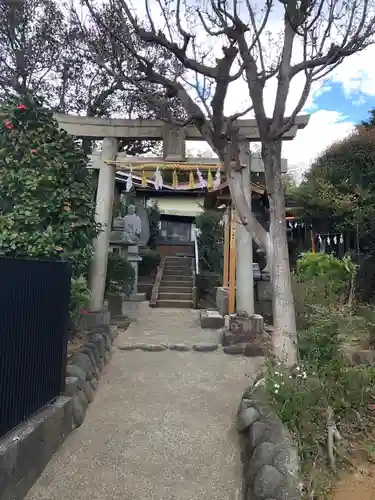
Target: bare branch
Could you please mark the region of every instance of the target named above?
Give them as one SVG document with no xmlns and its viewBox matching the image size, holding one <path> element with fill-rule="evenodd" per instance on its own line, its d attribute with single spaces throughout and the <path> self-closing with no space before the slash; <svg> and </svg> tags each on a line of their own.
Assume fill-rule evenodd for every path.
<svg viewBox="0 0 375 500">
<path fill-rule="evenodd" d="M 145 0 L 145 6 L 146 10 L 147 18 L 151 26 L 152 31 L 154 32 L 156 31 L 155 28 L 154 22 L 153 22 L 151 14 L 149 7 L 149 1 L 147 0 Z"/>
<path fill-rule="evenodd" d="M 266 0 L 266 4 L 265 6 L 266 10 L 263 19 L 259 28 L 257 27 L 255 17 L 254 10 L 251 5 L 250 0 L 246 0 L 246 5 L 248 10 L 253 31 L 254 31 L 254 36 L 251 44 L 249 48 L 250 53 L 256 46 L 259 53 L 261 64 L 262 73 L 265 74 L 266 72 L 263 53 L 263 48 L 261 43 L 260 38 L 267 24 L 273 3 L 272 0 Z"/>
<path fill-rule="evenodd" d="M 175 43 L 168 40 L 162 32 L 156 32 L 144 29 L 140 26 L 131 12 L 125 0 L 117 0 L 124 11 L 134 30 L 143 42 L 156 44 L 167 49 L 183 64 L 185 68 L 195 71 L 205 76 L 213 78 L 217 77 L 217 72 L 216 68 L 204 65 L 199 63 L 193 59 L 189 58 L 186 53 L 187 48 L 185 45 L 181 48 Z M 88 3 L 88 0 L 83 0 L 87 3 Z"/>
<path fill-rule="evenodd" d="M 203 14 L 199 8 L 196 11 L 201 22 L 203 27 L 207 33 L 209 35 L 214 37 L 219 36 L 225 34 L 225 30 L 224 29 L 216 30 L 211 29 L 206 22 L 206 21 L 204 18 Z"/>
<path fill-rule="evenodd" d="M 228 120 L 233 122 L 241 118 L 250 112 L 254 109 L 254 106 L 252 105 L 250 106 L 241 112 L 238 112 L 233 114 L 228 117 Z"/>
<path fill-rule="evenodd" d="M 184 40 L 183 50 L 186 50 L 188 46 L 189 42 L 192 37 L 192 35 L 188 33 L 182 28 L 181 21 L 181 0 L 177 0 L 176 13 L 176 24 L 179 32 L 182 36 Z"/>
</svg>

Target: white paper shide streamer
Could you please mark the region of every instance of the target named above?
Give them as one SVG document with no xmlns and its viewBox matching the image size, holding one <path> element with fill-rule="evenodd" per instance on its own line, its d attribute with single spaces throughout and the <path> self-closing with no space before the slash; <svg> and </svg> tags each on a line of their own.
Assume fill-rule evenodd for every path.
<svg viewBox="0 0 375 500">
<path fill-rule="evenodd" d="M 130 170 L 126 183 L 126 190 L 128 193 L 131 189 L 133 185 L 132 172 L 132 168 L 130 168 Z"/>
<path fill-rule="evenodd" d="M 207 183 L 198 167 L 196 171 L 196 172 L 198 179 L 199 183 L 199 187 L 202 188 L 203 188 L 207 187 Z"/>
<path fill-rule="evenodd" d="M 162 174 L 159 168 L 158 166 L 155 172 L 155 178 L 154 176 L 155 182 L 155 189 L 158 190 L 163 188 L 163 179 Z"/>
</svg>

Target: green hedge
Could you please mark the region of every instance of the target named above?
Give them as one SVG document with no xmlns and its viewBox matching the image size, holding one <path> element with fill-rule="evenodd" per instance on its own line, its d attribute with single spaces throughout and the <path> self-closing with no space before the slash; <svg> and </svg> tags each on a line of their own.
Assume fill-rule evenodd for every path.
<svg viewBox="0 0 375 500">
<path fill-rule="evenodd" d="M 148 249 L 141 253 L 142 260 L 139 265 L 138 271 L 140 276 L 148 276 L 155 272 L 159 265 L 161 258 L 160 253 L 155 250 Z"/>
<path fill-rule="evenodd" d="M 108 257 L 105 295 L 121 293 L 127 297 L 131 295 L 134 286 L 135 278 L 135 273 L 131 264 L 116 253 L 112 252 L 109 252 Z"/>
</svg>

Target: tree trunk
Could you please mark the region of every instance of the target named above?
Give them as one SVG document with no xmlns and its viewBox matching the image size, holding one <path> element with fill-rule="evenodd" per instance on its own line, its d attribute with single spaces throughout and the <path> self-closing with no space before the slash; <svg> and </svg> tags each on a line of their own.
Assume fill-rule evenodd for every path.
<svg viewBox="0 0 375 500">
<path fill-rule="evenodd" d="M 274 355 L 290 367 L 297 363 L 297 341 L 295 311 L 290 269 L 285 218 L 285 205 L 281 172 L 281 141 L 262 142 L 262 157 L 264 164 L 267 190 L 269 199 L 270 213 L 270 244 L 267 250 L 267 257 L 269 264 L 273 302 L 273 310 L 274 332 L 273 337 Z"/>
</svg>

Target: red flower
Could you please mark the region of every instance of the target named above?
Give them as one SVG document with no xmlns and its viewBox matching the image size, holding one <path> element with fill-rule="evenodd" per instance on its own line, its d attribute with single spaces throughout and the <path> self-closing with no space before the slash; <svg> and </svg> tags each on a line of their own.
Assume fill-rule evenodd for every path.
<svg viewBox="0 0 375 500">
<path fill-rule="evenodd" d="M 88 311 L 86 310 L 84 310 L 82 311 L 81 312 L 82 315 L 87 315 L 88 313 Z"/>
<path fill-rule="evenodd" d="M 31 148 L 30 153 L 36 153 L 36 149 L 32 149 Z"/>
<path fill-rule="evenodd" d="M 25 105 L 23 104 L 21 104 L 17 106 L 17 109 L 24 110 L 26 110 L 27 109 Z"/>
<path fill-rule="evenodd" d="M 12 124 L 11 120 L 6 120 L 5 119 L 4 124 L 7 129 L 13 129 L 14 127 L 13 122 Z"/>
</svg>

